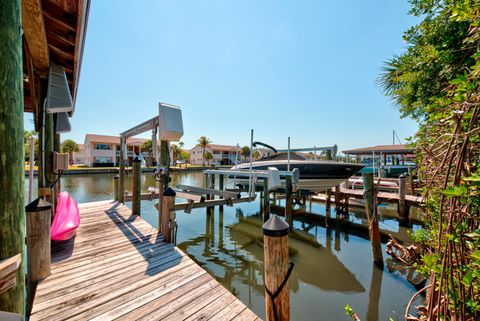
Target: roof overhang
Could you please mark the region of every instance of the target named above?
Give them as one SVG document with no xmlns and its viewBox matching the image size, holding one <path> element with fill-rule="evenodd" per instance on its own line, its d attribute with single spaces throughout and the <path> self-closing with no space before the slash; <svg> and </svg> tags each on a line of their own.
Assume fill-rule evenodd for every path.
<svg viewBox="0 0 480 321">
<path fill-rule="evenodd" d="M 341 151 L 345 154 L 350 155 L 372 155 L 373 153 L 378 154 L 392 155 L 399 154 L 414 154 L 416 149 L 407 145 L 402 144 L 400 145 L 380 145 L 349 150 Z"/>
<path fill-rule="evenodd" d="M 40 103 L 39 98 L 40 86 L 39 79 L 47 77 L 51 61 L 65 70 L 74 106 L 76 100 L 86 34 L 90 4 L 90 0 L 22 0 L 22 22 L 24 34 L 24 111 L 34 113 L 37 129 L 38 127 L 37 119 Z"/>
</svg>

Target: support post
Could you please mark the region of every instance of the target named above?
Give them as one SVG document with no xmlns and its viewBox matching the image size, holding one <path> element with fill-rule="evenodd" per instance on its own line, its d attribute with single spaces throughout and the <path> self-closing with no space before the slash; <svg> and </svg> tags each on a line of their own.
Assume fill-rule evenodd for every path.
<svg viewBox="0 0 480 321">
<path fill-rule="evenodd" d="M 293 194 L 292 196 L 293 191 L 292 180 L 291 176 L 286 176 L 285 197 L 285 218 L 292 228 L 293 226 Z"/>
<path fill-rule="evenodd" d="M 162 215 L 162 232 L 164 236 L 164 242 L 173 242 L 172 233 L 175 226 L 175 212 L 173 211 L 175 200 L 176 194 L 174 190 L 169 187 L 165 190 L 163 194 Z"/>
<path fill-rule="evenodd" d="M 50 228 L 52 213 L 52 204 L 40 198 L 38 198 L 25 207 L 27 222 L 27 249 L 28 271 L 28 279 L 29 283 L 36 282 L 42 280 L 51 274 L 50 266 L 51 262 Z"/>
<path fill-rule="evenodd" d="M 54 135 L 54 127 L 53 114 L 46 113 L 45 120 L 45 138 L 44 136 L 45 144 L 45 151 L 44 149 L 45 157 L 45 178 L 44 187 L 50 189 L 50 194 L 47 199 L 53 206 L 55 209 L 55 201 L 54 197 L 51 192 L 53 186 L 56 179 L 56 175 L 54 174 L 53 167 Z"/>
<path fill-rule="evenodd" d="M 114 195 L 114 199 L 115 201 L 119 201 L 119 176 L 117 173 L 114 177 Z"/>
<path fill-rule="evenodd" d="M 413 176 L 413 172 L 412 168 L 409 167 L 408 169 L 408 173 L 407 180 L 409 192 L 410 195 L 415 195 L 415 189 Z"/>
<path fill-rule="evenodd" d="M 339 211 L 340 207 L 341 203 L 340 205 L 340 197 L 341 199 L 340 192 L 340 187 L 341 186 L 337 185 L 335 187 L 334 193 L 335 191 L 335 206 L 337 211 Z"/>
<path fill-rule="evenodd" d="M 406 200 L 407 180 L 407 175 L 403 174 L 399 176 L 399 199 L 398 208 L 400 223 L 401 223 L 405 224 L 408 219 L 408 215 L 409 215 L 406 204 Z"/>
<path fill-rule="evenodd" d="M 268 221 L 269 219 L 270 213 L 269 202 L 270 196 L 269 198 L 268 183 L 268 179 L 266 178 L 264 178 L 263 183 L 263 196 L 264 194 L 263 201 L 263 218 L 264 222 Z"/>
<path fill-rule="evenodd" d="M 330 211 L 331 209 L 331 198 L 332 192 L 330 188 L 328 190 L 327 188 L 326 195 L 326 211 Z"/>
<path fill-rule="evenodd" d="M 118 201 L 122 203 L 124 203 L 125 186 L 125 153 L 125 144 L 126 142 L 124 137 L 120 137 L 120 161 L 119 174 Z"/>
<path fill-rule="evenodd" d="M 7 311 L 24 315 L 24 304 L 25 282 L 23 253 L 25 230 L 25 214 L 24 210 L 25 184 L 24 167 L 23 98 L 22 28 L 21 17 L 21 1 L 0 1 L 0 47 L 2 51 L 0 62 L 0 135 L 2 139 L 0 146 L 0 191 L 0 260 L 12 257 L 20 253 L 22 260 L 16 274 L 17 283 L 13 288 L 0 295 L 0 311 Z"/>
<path fill-rule="evenodd" d="M 289 261 L 288 242 L 288 237 L 289 225 L 275 214 L 273 214 L 268 221 L 264 223 L 263 227 L 264 243 L 264 270 L 266 294 L 265 293 L 266 321 L 281 321 L 290 320 L 290 306 L 289 295 L 290 293 L 288 283 L 285 279 L 288 279 L 289 274 L 288 259 Z M 273 301 L 270 295 L 276 292 L 283 284 L 283 287 L 277 297 Z"/>
<path fill-rule="evenodd" d="M 220 174 L 219 177 L 219 190 L 224 190 L 224 175 Z M 220 205 L 219 208 L 221 210 L 223 210 L 223 205 Z M 223 198 L 222 196 L 221 198 Z M 222 214 L 223 216 L 223 213 Z"/>
<path fill-rule="evenodd" d="M 141 215 L 141 160 L 137 157 L 136 156 L 132 163 L 132 214 L 135 215 Z"/>
<path fill-rule="evenodd" d="M 61 153 L 62 152 L 61 147 L 61 139 L 60 134 L 56 134 L 56 127 L 55 125 L 54 136 L 54 149 L 57 153 Z M 61 192 L 61 180 L 56 178 L 55 179 L 56 183 L 54 185 L 54 196 L 53 198 L 55 205 L 57 201 L 59 193 Z M 54 122 L 56 125 L 56 119 L 57 115 L 55 113 L 54 118 Z M 54 216 L 56 209 L 56 205 L 53 209 Z M 52 152 L 52 156 L 53 158 L 53 154 Z M 69 158 L 69 162 L 71 161 Z M 58 172 L 57 175 L 59 175 Z"/>
<path fill-rule="evenodd" d="M 379 267 L 383 267 L 383 258 L 382 254 L 380 234 L 378 222 L 378 214 L 376 202 L 376 192 L 374 182 L 374 178 L 373 173 L 362 173 L 364 188 L 365 210 L 367 214 L 369 226 L 369 233 L 371 244 L 374 263 Z"/>
</svg>

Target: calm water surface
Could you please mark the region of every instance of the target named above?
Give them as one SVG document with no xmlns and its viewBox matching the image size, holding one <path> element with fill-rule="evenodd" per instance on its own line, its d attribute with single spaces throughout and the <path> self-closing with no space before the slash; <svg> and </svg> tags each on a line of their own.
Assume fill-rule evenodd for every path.
<svg viewBox="0 0 480 321">
<path fill-rule="evenodd" d="M 382 270 L 373 266 L 369 239 L 349 234 L 334 227 L 322 227 L 322 220 L 297 221 L 294 222 L 294 233 L 290 234 L 289 243 L 295 267 L 289 281 L 291 293 L 291 312 L 292 320 L 349 320 L 344 311 L 344 305 L 349 304 L 359 315 L 363 321 L 388 320 L 389 316 L 396 320 L 403 319 L 406 303 L 416 291 L 398 272 L 388 272 L 393 263 L 384 256 L 386 268 Z M 264 304 L 263 269 L 262 220 L 259 214 L 259 200 L 255 202 L 238 204 L 233 207 L 224 207 L 223 212 L 216 207 L 213 214 L 207 215 L 205 209 L 194 209 L 190 215 L 177 211 L 178 231 L 176 244 L 263 319 L 265 317 Z M 85 176 L 66 176 L 62 178 L 62 190 L 67 190 L 79 203 L 113 199 L 113 174 L 102 174 Z M 172 186 L 180 184 L 204 186 L 203 175 L 199 173 L 173 173 L 172 178 Z M 157 226 L 157 212 L 152 201 L 142 201 L 142 217 L 152 225 Z M 381 219 L 380 228 L 397 232 L 399 228 L 398 223 L 391 219 Z M 365 215 L 361 210 L 351 209 L 351 220 L 358 222 L 366 222 Z M 142 179 L 142 187 L 155 186 L 153 174 L 143 174 Z M 325 207 L 321 204 L 313 204 L 312 212 L 325 215 Z M 126 177 L 126 189 L 130 188 L 130 176 Z M 382 213 L 388 213 L 388 209 L 383 209 Z M 335 209 L 330 215 L 335 216 Z M 407 234 L 402 228 L 401 233 Z"/>
</svg>

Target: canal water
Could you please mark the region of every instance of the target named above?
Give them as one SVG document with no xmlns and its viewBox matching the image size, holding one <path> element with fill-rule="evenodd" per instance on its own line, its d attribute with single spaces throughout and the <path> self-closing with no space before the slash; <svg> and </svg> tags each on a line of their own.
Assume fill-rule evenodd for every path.
<svg viewBox="0 0 480 321">
<path fill-rule="evenodd" d="M 393 319 L 398 320 L 404 319 L 405 308 L 409 299 L 417 290 L 406 280 L 404 275 L 394 269 L 392 260 L 384 256 L 386 266 L 383 270 L 373 266 L 369 240 L 363 236 L 354 235 L 334 227 L 325 227 L 321 220 L 294 220 L 294 230 L 289 239 L 291 259 L 296 264 L 289 281 L 292 320 L 350 320 L 345 314 L 344 306 L 348 304 L 357 312 L 362 320 L 372 321 Z M 263 249 L 259 197 L 255 202 L 237 204 L 233 207 L 224 207 L 223 212 L 216 207 L 213 214 L 206 215 L 206 209 L 195 209 L 189 214 L 179 211 L 177 215 L 178 228 L 176 240 L 179 247 L 261 317 L 265 319 L 263 276 Z M 62 190 L 66 190 L 79 203 L 113 199 L 113 174 L 99 174 L 97 175 L 75 175 L 62 177 Z M 173 173 L 171 185 L 183 184 L 187 185 L 204 186 L 204 177 L 202 173 Z M 142 217 L 152 225 L 157 226 L 157 211 L 154 207 L 154 201 L 142 201 Z M 381 218 L 380 228 L 398 232 L 400 228 L 396 220 Z M 362 210 L 353 209 L 350 213 L 350 219 L 359 223 L 365 222 L 365 216 Z M 153 174 L 142 174 L 142 185 L 144 189 L 155 184 Z M 312 212 L 322 215 L 327 214 L 323 204 L 312 204 Z M 130 188 L 130 176 L 127 176 L 126 189 Z M 379 211 L 387 216 L 388 208 Z M 402 229 L 400 234 L 406 235 L 406 231 Z M 336 216 L 333 208 L 330 215 Z"/>
</svg>

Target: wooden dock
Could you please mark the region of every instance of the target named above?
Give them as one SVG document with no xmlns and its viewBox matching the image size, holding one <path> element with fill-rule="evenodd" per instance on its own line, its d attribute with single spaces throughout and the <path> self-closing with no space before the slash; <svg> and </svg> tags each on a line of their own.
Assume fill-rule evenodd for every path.
<svg viewBox="0 0 480 321">
<path fill-rule="evenodd" d="M 184 253 L 172 244 L 163 242 L 163 236 L 141 218 L 131 214 L 131 210 L 122 204 L 114 201 L 103 201 L 91 203 L 80 204 L 81 224 L 76 237 L 65 244 L 56 244 L 52 246 L 52 274 L 38 284 L 35 295 L 30 320 L 163 320 L 260 320 L 254 313 Z"/>
</svg>

